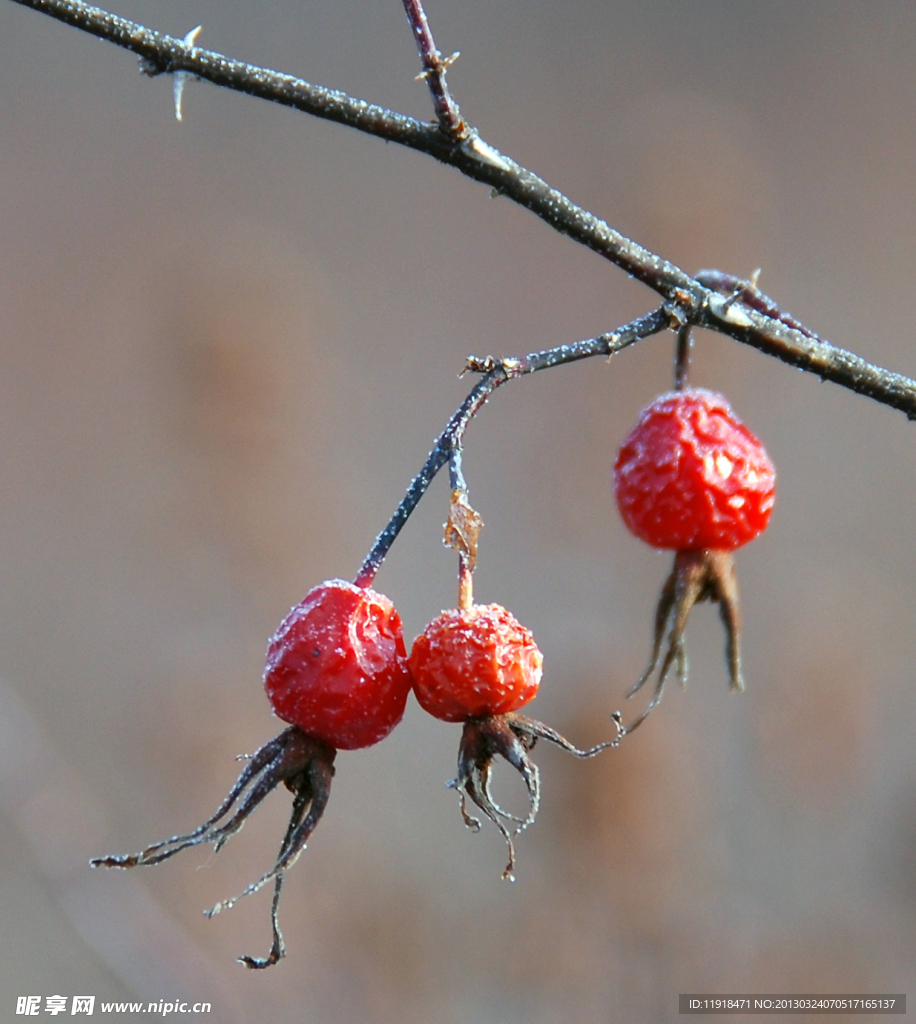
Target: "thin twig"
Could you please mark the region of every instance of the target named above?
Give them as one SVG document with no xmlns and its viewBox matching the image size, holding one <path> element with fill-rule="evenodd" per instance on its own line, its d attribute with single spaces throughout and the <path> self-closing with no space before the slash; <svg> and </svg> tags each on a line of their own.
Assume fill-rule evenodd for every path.
<svg viewBox="0 0 916 1024">
<path fill-rule="evenodd" d="M 468 128 L 461 116 L 457 105 L 451 96 L 446 83 L 446 73 L 448 66 L 458 57 L 457 52 L 444 61 L 434 41 L 422 3 L 418 0 L 403 0 L 406 15 L 416 41 L 423 68 L 420 78 L 426 78 L 441 131 L 452 141 L 462 141 L 468 136 Z"/>
<path fill-rule="evenodd" d="M 419 474 L 415 477 L 387 526 L 379 535 L 361 567 L 354 581 L 357 586 L 369 586 L 396 538 L 439 471 L 450 459 L 453 452 L 460 450 L 468 424 L 495 390 L 506 382 L 535 372 L 598 355 L 610 356 L 642 339 L 667 329 L 671 323 L 671 315 L 667 308 L 661 307 L 653 312 L 599 337 L 532 353 L 524 357 L 502 359 L 469 357 L 466 372 L 478 372 L 484 374 L 450 419 L 435 444 Z M 453 477 L 453 482 L 460 480 L 460 459 L 455 464 L 459 473 Z"/>
</svg>

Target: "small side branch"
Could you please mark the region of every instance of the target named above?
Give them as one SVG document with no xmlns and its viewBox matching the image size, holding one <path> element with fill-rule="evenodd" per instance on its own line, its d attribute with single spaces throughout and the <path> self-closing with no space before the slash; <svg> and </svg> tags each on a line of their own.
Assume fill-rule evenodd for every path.
<svg viewBox="0 0 916 1024">
<path fill-rule="evenodd" d="M 449 93 L 446 81 L 447 68 L 458 56 L 458 52 L 444 60 L 434 41 L 421 0 L 403 0 L 406 15 L 414 35 L 424 71 L 418 76 L 426 79 L 431 94 L 434 107 L 441 131 L 452 141 L 461 141 L 468 137 L 468 128 L 461 116 L 457 105 Z"/>
<path fill-rule="evenodd" d="M 453 452 L 460 451 L 467 426 L 494 391 L 508 381 L 535 372 L 598 355 L 610 356 L 643 338 L 659 333 L 670 326 L 671 318 L 667 309 L 662 307 L 607 334 L 594 338 L 537 352 L 524 357 L 502 359 L 470 357 L 464 372 L 476 372 L 484 374 L 450 419 L 435 444 L 419 474 L 415 477 L 389 523 L 379 535 L 353 582 L 359 586 L 369 586 L 398 535 L 439 471 L 450 459 Z"/>
</svg>

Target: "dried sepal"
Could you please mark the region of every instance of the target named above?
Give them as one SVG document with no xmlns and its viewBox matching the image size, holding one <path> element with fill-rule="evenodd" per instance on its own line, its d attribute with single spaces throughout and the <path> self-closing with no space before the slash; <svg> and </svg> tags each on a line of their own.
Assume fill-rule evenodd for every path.
<svg viewBox="0 0 916 1024">
<path fill-rule="evenodd" d="M 463 489 L 456 488 L 451 495 L 449 517 L 444 529 L 444 543 L 465 558 L 468 572 L 473 572 L 476 565 L 479 532 L 484 525 L 482 518 L 470 504 Z"/>
<path fill-rule="evenodd" d="M 647 668 L 627 694 L 628 698 L 636 694 L 658 669 L 655 691 L 647 707 L 627 729 L 632 732 L 661 701 L 666 681 L 673 667 L 681 685 L 686 686 L 688 671 L 685 638 L 685 628 L 691 611 L 697 603 L 708 600 L 718 603 L 726 635 L 726 661 L 731 689 L 738 692 L 744 689 L 740 657 L 740 641 L 741 623 L 739 595 L 732 551 L 707 549 L 676 552 L 673 568 L 662 589 L 656 610 L 652 653 Z"/>
<path fill-rule="evenodd" d="M 204 913 L 209 917 L 231 907 L 241 898 L 256 892 L 271 880 L 276 881 L 271 911 L 273 942 L 268 958 L 240 957 L 240 962 L 251 968 L 263 968 L 278 962 L 285 952 L 277 915 L 284 872 L 294 864 L 325 810 L 334 773 L 335 748 L 305 733 L 299 727 L 291 726 L 252 755 L 233 787 L 213 816 L 192 832 L 155 843 L 138 853 L 94 858 L 89 862 L 92 867 L 125 868 L 157 864 L 192 846 L 212 844 L 216 853 L 237 832 L 260 803 L 282 783 L 294 794 L 292 812 L 285 836 L 273 867 L 238 895 L 218 903 Z"/>
<path fill-rule="evenodd" d="M 461 813 L 467 827 L 476 832 L 482 824 L 467 811 L 467 796 L 499 830 L 507 843 L 509 859 L 502 876 L 505 880 L 514 880 L 515 853 L 512 835 L 504 822 L 513 823 L 515 836 L 534 822 L 539 808 L 540 792 L 538 768 L 528 755 L 539 739 L 547 740 L 578 758 L 590 758 L 604 750 L 618 745 L 624 733 L 618 712 L 612 716 L 618 732 L 614 739 L 582 751 L 555 730 L 541 722 L 513 712 L 469 720 L 464 723 L 458 758 L 458 775 L 447 783 L 447 787 L 459 790 Z M 490 778 L 493 761 L 496 756 L 502 757 L 517 770 L 524 780 L 529 800 L 529 810 L 526 818 L 522 818 L 504 810 L 493 800 L 490 790 Z"/>
</svg>

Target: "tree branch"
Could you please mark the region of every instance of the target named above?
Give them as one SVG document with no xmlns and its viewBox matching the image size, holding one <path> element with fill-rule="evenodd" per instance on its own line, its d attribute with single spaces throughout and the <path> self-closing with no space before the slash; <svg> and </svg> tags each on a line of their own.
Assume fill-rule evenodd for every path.
<svg viewBox="0 0 916 1024">
<path fill-rule="evenodd" d="M 138 54 L 146 74 L 186 72 L 211 83 L 294 108 L 427 154 L 523 205 L 555 229 L 599 253 L 668 299 L 680 288 L 691 307 L 701 307 L 705 290 L 683 271 L 621 235 L 603 221 L 577 205 L 529 171 L 499 153 L 470 128 L 461 140 L 449 138 L 435 126 L 339 92 L 205 50 L 76 0 L 12 0 Z"/>
<path fill-rule="evenodd" d="M 436 128 L 378 106 L 349 96 L 342 92 L 314 85 L 297 78 L 232 59 L 213 51 L 206 50 L 76 0 L 11 0 L 132 52 L 140 57 L 143 73 L 152 76 L 167 73 L 185 72 L 217 85 L 294 108 L 375 136 L 432 154 L 438 135 Z"/>
<path fill-rule="evenodd" d="M 754 285 L 715 271 L 704 271 L 698 281 L 672 263 L 638 245 L 481 139 L 475 130 L 464 123 L 444 84 L 445 66 L 429 32 L 419 0 L 403 0 L 434 99 L 439 124 L 425 123 L 345 94 L 230 58 L 147 28 L 77 0 L 11 0 L 136 53 L 146 74 L 186 72 L 217 85 L 282 104 L 425 153 L 522 205 L 554 229 L 598 253 L 662 296 L 675 320 L 724 333 L 767 354 L 903 412 L 916 420 L 916 381 L 870 364 L 852 353 L 837 349 L 756 292 Z"/>
<path fill-rule="evenodd" d="M 718 295 L 711 297 L 697 324 L 730 336 L 784 362 L 905 413 L 908 419 L 916 421 L 916 381 L 868 362 L 854 353 L 839 348 L 806 330 L 794 329 L 747 306 L 736 303 L 726 307 L 727 299 Z"/>
</svg>

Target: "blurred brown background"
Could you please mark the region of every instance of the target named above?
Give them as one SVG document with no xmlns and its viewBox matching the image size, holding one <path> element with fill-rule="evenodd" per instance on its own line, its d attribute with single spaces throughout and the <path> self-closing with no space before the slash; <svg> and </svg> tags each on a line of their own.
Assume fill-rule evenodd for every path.
<svg viewBox="0 0 916 1024">
<path fill-rule="evenodd" d="M 745 614 L 745 696 L 727 695 L 718 614 L 703 606 L 690 623 L 691 678 L 621 750 L 584 765 L 539 748 L 544 808 L 520 842 L 517 884 L 500 882 L 505 847 L 493 828 L 469 835 L 443 782 L 452 776 L 459 732 L 410 707 L 403 725 L 378 748 L 341 755 L 330 811 L 287 882 L 282 917 L 289 959 L 261 975 L 231 962 L 269 946 L 266 893 L 209 922 L 200 910 L 241 889 L 273 860 L 289 805 L 278 795 L 216 859 L 202 850 L 130 875 L 87 871 L 90 855 L 131 850 L 199 823 L 218 803 L 238 769 L 233 759 L 278 731 L 259 686 L 266 639 L 290 605 L 326 576 L 351 576 L 469 383 L 455 379 L 467 353 L 514 354 L 591 336 L 652 307 L 653 296 L 600 259 L 432 160 L 237 94 L 189 82 L 183 124 L 174 121 L 170 80 L 141 77 L 132 56 L 9 3 L 0 6 L 0 599 L 0 1016 L 11 1019 L 17 994 L 212 1001 L 215 1022 L 576 1022 L 676 1020 L 678 991 L 907 992 L 916 999 L 916 572 L 916 435 L 903 416 L 715 337 L 699 337 L 694 381 L 723 391 L 767 445 L 781 476 L 771 529 L 737 557 Z M 916 376 L 911 324 L 916 227 L 916 7 L 894 2 L 828 4 L 571 0 L 429 0 L 438 46 L 463 52 L 449 79 L 465 115 L 486 138 L 628 234 L 685 267 L 762 272 L 761 287 L 826 337 L 881 364 Z M 465 462 L 472 501 L 485 518 L 477 597 L 506 604 L 534 631 L 546 656 L 546 678 L 533 712 L 584 744 L 609 735 L 608 715 L 645 664 L 655 598 L 670 561 L 628 536 L 613 508 L 609 466 L 638 409 L 670 384 L 671 339 L 658 337 L 620 355 L 528 379 L 498 393 L 469 431 Z M 202 22 L 199 44 L 429 118 L 431 112 L 400 3 L 350 0 L 121 1 L 116 12 L 179 36 Z M 378 576 L 413 635 L 454 597 L 454 558 L 440 546 L 447 488 L 439 481 Z"/>
</svg>

